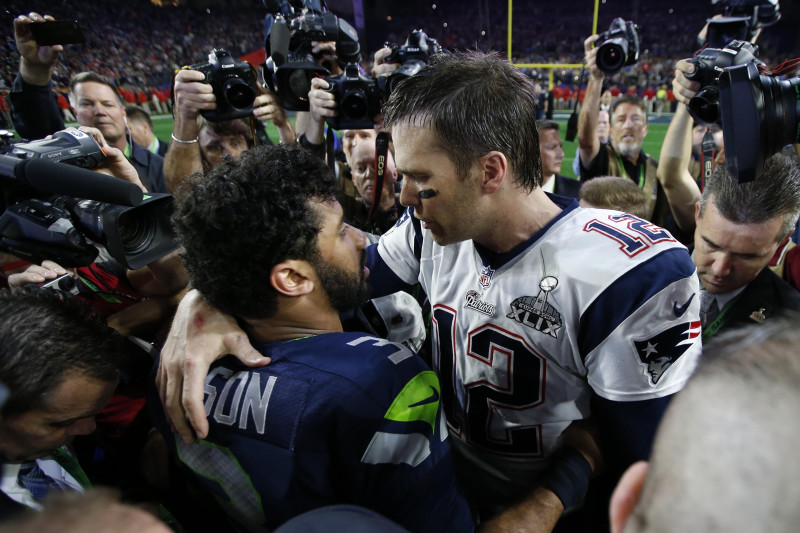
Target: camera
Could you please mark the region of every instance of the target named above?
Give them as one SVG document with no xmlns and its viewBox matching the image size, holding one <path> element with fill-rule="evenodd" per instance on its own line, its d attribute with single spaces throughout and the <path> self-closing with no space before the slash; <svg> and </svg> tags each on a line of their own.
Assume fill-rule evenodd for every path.
<svg viewBox="0 0 800 533">
<path fill-rule="evenodd" d="M 639 51 L 638 27 L 631 21 L 625 21 L 620 18 L 615 18 L 610 25 L 609 30 L 599 35 L 596 42 L 601 42 L 597 50 L 596 61 L 598 68 L 607 75 L 612 75 L 620 71 L 624 66 L 633 65 L 638 61 Z"/>
<path fill-rule="evenodd" d="M 79 294 L 79 290 L 75 280 L 70 273 L 69 273 L 58 276 L 54 279 L 39 283 L 30 283 L 25 286 L 35 288 L 44 288 L 62 292 L 66 294 L 77 295 Z"/>
<path fill-rule="evenodd" d="M 87 169 L 92 169 L 104 163 L 106 158 L 97 142 L 89 135 L 79 130 L 71 129 L 55 133 L 50 139 L 44 139 L 26 143 L 11 143 L 12 135 L 3 135 L 3 140 L 0 146 L 0 154 L 5 153 L 22 160 L 41 159 L 52 162 L 60 162 Z"/>
<path fill-rule="evenodd" d="M 330 127 L 336 130 L 347 129 L 372 129 L 374 125 L 373 117 L 380 112 L 383 91 L 385 81 L 375 79 L 366 75 L 357 63 L 350 63 L 345 66 L 344 71 L 341 75 L 326 77 L 329 86 L 328 91 L 334 95 L 338 110 L 337 117 L 326 117 L 326 121 Z"/>
<path fill-rule="evenodd" d="M 433 55 L 440 53 L 442 49 L 437 40 L 429 37 L 423 30 L 414 30 L 402 45 L 386 43 L 391 49 L 391 54 L 384 60 L 388 63 L 401 63 L 401 67 L 387 78 L 386 95 L 388 97 L 399 82 L 418 73 L 427 63 L 428 59 Z"/>
<path fill-rule="evenodd" d="M 217 108 L 213 110 L 201 110 L 200 113 L 208 120 L 214 122 L 220 122 L 249 116 L 252 112 L 254 100 L 259 93 L 259 89 L 256 83 L 256 72 L 254 67 L 247 62 L 236 59 L 225 49 L 218 48 L 211 51 L 207 62 L 192 65 L 188 67 L 203 73 L 206 77 L 205 82 L 211 85 L 216 99 Z"/>
<path fill-rule="evenodd" d="M 781 19 L 778 0 L 712 0 L 713 5 L 721 4 L 723 17 L 707 19 L 708 24 L 706 42 L 699 42 L 700 46 L 707 44 L 712 47 L 721 48 L 734 40 L 749 40 L 754 37 L 757 29 L 764 26 L 771 25 Z"/>
<path fill-rule="evenodd" d="M 724 69 L 719 79 L 721 117 L 728 170 L 739 182 L 748 182 L 756 178 L 763 169 L 764 161 L 787 145 L 800 142 L 800 77 L 783 80 L 762 73 L 754 61 Z"/>
<path fill-rule="evenodd" d="M 57 133 L 50 139 L 15 144 L 7 141 L 0 146 L 0 186 L 4 209 L 0 215 L 0 249 L 35 263 L 50 259 L 66 267 L 83 266 L 94 261 L 98 253 L 95 243 L 104 245 L 112 256 L 127 268 L 136 269 L 160 258 L 177 248 L 173 238 L 169 219 L 172 209 L 172 195 L 156 193 L 145 194 L 134 184 L 90 170 L 103 162 L 104 158 L 99 146 L 92 137 L 79 130 L 66 130 Z"/>
<path fill-rule="evenodd" d="M 312 42 L 334 41 L 336 45 L 336 53 L 339 60 L 345 63 L 354 63 L 360 59 L 360 47 L 356 30 L 348 23 L 327 11 L 322 2 L 310 0 L 303 1 L 291 0 L 279 10 L 277 6 L 266 5 L 275 19 L 269 31 L 269 37 L 265 44 L 267 59 L 264 71 L 265 82 L 276 95 L 284 109 L 292 111 L 309 111 L 308 95 L 313 77 L 330 76 L 332 72 L 317 62 L 312 51 Z"/>
<path fill-rule="evenodd" d="M 718 79 L 723 70 L 727 67 L 753 62 L 757 65 L 765 65 L 755 57 L 759 47 L 745 41 L 733 41 L 723 49 L 707 48 L 702 49 L 690 60 L 695 66 L 695 72 L 691 74 L 685 74 L 686 78 L 701 83 L 701 90 L 689 101 L 688 110 L 691 116 L 698 122 L 705 125 L 720 124 Z"/>
</svg>

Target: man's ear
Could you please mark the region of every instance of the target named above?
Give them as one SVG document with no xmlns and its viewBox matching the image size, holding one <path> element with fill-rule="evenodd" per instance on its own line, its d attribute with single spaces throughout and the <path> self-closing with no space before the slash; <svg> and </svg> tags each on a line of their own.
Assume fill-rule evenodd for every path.
<svg viewBox="0 0 800 533">
<path fill-rule="evenodd" d="M 497 151 L 491 151 L 485 155 L 480 159 L 481 179 L 481 183 L 482 189 L 485 194 L 491 194 L 497 191 L 503 183 L 508 171 L 508 162 L 505 155 Z"/>
<path fill-rule="evenodd" d="M 313 268 L 308 261 L 302 260 L 288 260 L 275 265 L 270 274 L 270 284 L 281 294 L 290 297 L 298 297 L 309 293 L 313 291 L 315 277 Z"/>
<path fill-rule="evenodd" d="M 699 221 L 700 217 L 701 203 L 702 202 L 698 200 L 695 204 L 695 222 Z"/>
<path fill-rule="evenodd" d="M 612 533 L 621 533 L 628 519 L 639 501 L 644 483 L 649 464 L 647 461 L 640 461 L 630 466 L 622 476 L 615 489 L 610 500 L 609 511 L 610 524 Z"/>
</svg>

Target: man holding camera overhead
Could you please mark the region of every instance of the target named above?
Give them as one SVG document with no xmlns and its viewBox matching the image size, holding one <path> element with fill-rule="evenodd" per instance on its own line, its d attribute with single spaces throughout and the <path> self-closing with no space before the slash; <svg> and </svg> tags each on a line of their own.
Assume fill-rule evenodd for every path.
<svg viewBox="0 0 800 533">
<path fill-rule="evenodd" d="M 174 119 L 171 145 L 165 157 L 165 174 L 168 190 L 174 193 L 182 181 L 191 174 L 213 167 L 225 157 L 237 159 L 242 152 L 253 146 L 254 134 L 246 118 L 213 121 L 200 114 L 217 109 L 219 105 L 212 83 L 206 83 L 206 73 L 192 68 L 178 70 L 174 80 Z M 278 128 L 281 144 L 295 142 L 294 129 L 286 113 L 272 93 L 266 92 L 255 97 L 252 104 L 252 116 L 261 121 L 270 121 Z"/>
<path fill-rule="evenodd" d="M 663 226 L 670 209 L 656 177 L 657 161 L 642 150 L 642 143 L 648 132 L 648 124 L 645 103 L 636 95 L 625 95 L 612 102 L 610 110 L 611 120 L 610 142 L 605 145 L 600 143 L 597 131 L 601 95 L 605 74 L 598 64 L 598 48 L 592 45 L 602 39 L 602 35 L 593 35 L 584 40 L 585 58 L 589 74 L 585 98 L 579 114 L 578 137 L 580 160 L 580 174 L 582 182 L 603 175 L 628 177 L 638 184 L 648 195 L 649 220 Z"/>
<path fill-rule="evenodd" d="M 18 76 L 14 81 L 10 97 L 14 114 L 15 127 L 20 135 L 31 140 L 39 139 L 64 129 L 62 114 L 52 98 L 52 72 L 64 45 L 44 46 L 37 43 L 30 28 L 31 25 L 54 20 L 49 16 L 44 16 L 33 12 L 28 15 L 20 15 L 14 20 L 15 40 L 21 57 Z M 142 182 L 149 192 L 166 192 L 163 169 L 163 158 L 136 144 L 130 135 L 123 102 L 112 80 L 95 72 L 81 72 L 71 77 L 69 91 L 69 99 L 79 125 L 98 128 L 108 143 L 122 151 L 135 168 Z"/>
</svg>

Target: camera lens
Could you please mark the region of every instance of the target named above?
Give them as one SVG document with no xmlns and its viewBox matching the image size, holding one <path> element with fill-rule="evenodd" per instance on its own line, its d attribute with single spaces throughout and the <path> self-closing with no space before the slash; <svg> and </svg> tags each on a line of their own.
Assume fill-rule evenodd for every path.
<svg viewBox="0 0 800 533">
<path fill-rule="evenodd" d="M 613 74 L 621 70 L 627 60 L 627 42 L 621 39 L 613 39 L 602 44 L 598 49 L 596 59 L 597 66 L 603 72 L 607 74 Z"/>
<path fill-rule="evenodd" d="M 362 119 L 367 117 L 368 104 L 366 94 L 361 90 L 352 90 L 345 93 L 341 100 L 339 109 L 341 114 L 348 119 Z"/>
<path fill-rule="evenodd" d="M 230 78 L 225 84 L 223 91 L 225 98 L 232 107 L 239 109 L 243 109 L 251 107 L 256 96 L 255 91 L 244 81 L 240 78 Z"/>
<path fill-rule="evenodd" d="M 703 89 L 689 101 L 688 110 L 691 116 L 701 124 L 709 126 L 713 124 L 719 124 L 720 119 L 719 114 L 719 92 L 717 87 L 709 86 Z"/>
<path fill-rule="evenodd" d="M 136 216 L 133 212 L 129 211 L 120 215 L 117 223 L 123 250 L 127 254 L 136 253 L 146 249 L 152 241 L 155 234 L 155 229 L 153 220 L 147 217 Z"/>
<path fill-rule="evenodd" d="M 762 170 L 765 159 L 778 152 L 784 145 L 800 142 L 800 78 L 781 80 L 771 76 L 761 75 L 755 62 L 724 69 L 719 81 L 721 117 L 728 169 L 739 182 L 752 181 Z"/>
</svg>

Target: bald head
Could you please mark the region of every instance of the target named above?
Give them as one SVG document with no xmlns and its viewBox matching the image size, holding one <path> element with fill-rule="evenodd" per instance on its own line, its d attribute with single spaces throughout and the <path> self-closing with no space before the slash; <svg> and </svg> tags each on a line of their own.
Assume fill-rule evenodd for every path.
<svg viewBox="0 0 800 533">
<path fill-rule="evenodd" d="M 796 327 L 798 316 L 733 332 L 706 347 L 701 365 L 685 389 L 676 396 L 660 426 L 641 496 L 624 529 L 624 533 L 693 531 L 712 532 L 794 532 L 800 520 L 800 508 L 792 503 L 800 500 L 800 459 L 795 444 L 800 437 L 800 426 L 795 422 L 800 406 L 800 333 Z"/>
</svg>

